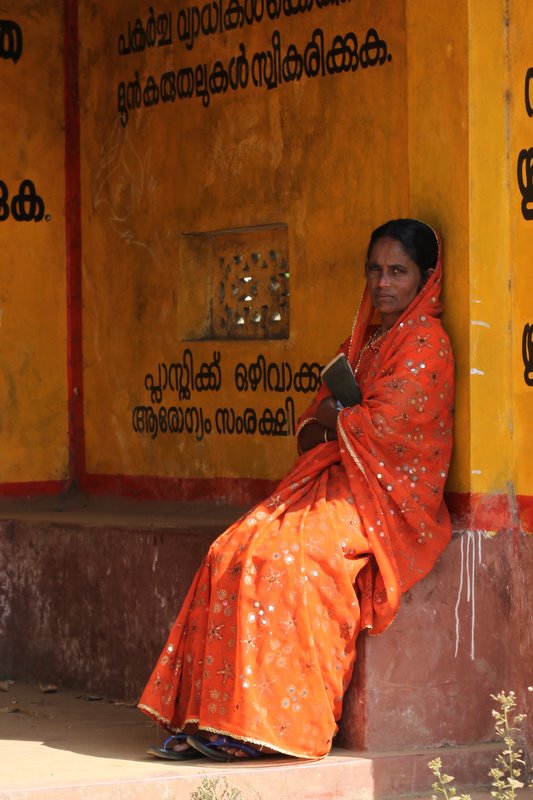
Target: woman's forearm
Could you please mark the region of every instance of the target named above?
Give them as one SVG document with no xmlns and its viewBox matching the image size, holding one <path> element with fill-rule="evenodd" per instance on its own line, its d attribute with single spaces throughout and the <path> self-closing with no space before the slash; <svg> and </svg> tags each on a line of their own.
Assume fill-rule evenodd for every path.
<svg viewBox="0 0 533 800">
<path fill-rule="evenodd" d="M 317 421 L 323 426 L 329 429 L 330 431 L 335 432 L 335 437 L 336 439 L 337 419 L 339 412 L 336 402 L 332 397 L 329 397 L 320 403 L 316 413 Z"/>
<path fill-rule="evenodd" d="M 337 439 L 337 434 L 336 427 L 332 429 L 318 422 L 313 422 L 303 427 L 298 436 L 298 443 L 300 452 L 305 452 L 312 449 L 318 445 L 327 442 L 333 441 Z"/>
</svg>

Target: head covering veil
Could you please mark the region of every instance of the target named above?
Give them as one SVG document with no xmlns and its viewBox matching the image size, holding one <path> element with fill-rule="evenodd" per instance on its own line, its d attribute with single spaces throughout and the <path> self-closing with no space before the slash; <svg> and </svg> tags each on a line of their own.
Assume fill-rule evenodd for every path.
<svg viewBox="0 0 533 800">
<path fill-rule="evenodd" d="M 451 536 L 451 525 L 443 494 L 450 460 L 452 439 L 454 365 L 449 339 L 440 322 L 442 277 L 441 241 L 437 233 L 431 228 L 437 240 L 438 254 L 435 268 L 407 308 L 375 346 L 365 352 L 365 341 L 375 316 L 368 285 L 364 290 L 350 337 L 342 348 L 355 372 L 360 360 L 364 373 L 359 381 L 363 396 L 361 404 L 340 411 L 337 421 L 338 441 L 319 446 L 303 454 L 284 482 L 308 481 L 341 459 L 373 560 L 358 576 L 362 600 L 362 614 L 373 633 L 379 633 L 389 625 L 398 610 L 401 594 L 429 572 Z M 329 393 L 324 385 L 300 421 L 300 427 L 315 419 L 318 405 Z"/>
<path fill-rule="evenodd" d="M 437 317 L 442 313 L 442 305 L 440 300 L 442 284 L 442 243 L 439 234 L 430 226 L 426 223 L 422 223 L 432 231 L 436 239 L 438 248 L 437 261 L 433 272 L 415 297 L 410 305 L 396 322 L 393 328 L 398 326 L 411 314 L 415 314 L 422 308 L 426 309 L 424 313 Z M 369 326 L 375 314 L 368 285 L 366 283 L 359 306 L 354 319 L 347 354 L 348 360 L 352 368 L 355 366 Z"/>
</svg>

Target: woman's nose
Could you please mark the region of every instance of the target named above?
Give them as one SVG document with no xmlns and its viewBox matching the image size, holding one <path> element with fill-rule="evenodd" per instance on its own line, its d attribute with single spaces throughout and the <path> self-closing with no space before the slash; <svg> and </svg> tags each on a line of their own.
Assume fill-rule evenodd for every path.
<svg viewBox="0 0 533 800">
<path fill-rule="evenodd" d="M 380 274 L 379 275 L 378 285 L 381 286 L 388 286 L 390 283 L 390 276 L 387 270 L 381 270 Z"/>
</svg>

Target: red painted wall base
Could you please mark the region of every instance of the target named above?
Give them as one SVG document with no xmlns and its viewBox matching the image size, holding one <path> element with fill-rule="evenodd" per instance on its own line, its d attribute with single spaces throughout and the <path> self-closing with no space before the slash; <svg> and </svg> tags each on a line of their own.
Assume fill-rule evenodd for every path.
<svg viewBox="0 0 533 800">
<path fill-rule="evenodd" d="M 239 506 L 252 506 L 272 493 L 277 483 L 273 480 L 250 478 L 165 478 L 141 475 L 137 476 L 94 474 L 85 474 L 78 480 L 77 487 L 80 492 L 95 496 L 111 496 L 144 500 L 171 501 L 200 501 Z M 533 497 L 525 495 L 493 494 L 475 494 L 450 492 L 445 495 L 452 519 L 454 530 L 472 530 L 502 532 L 507 531 L 533 533 Z M 72 487 L 69 481 L 44 481 L 40 482 L 8 483 L 0 484 L 0 497 L 11 498 L 21 497 L 30 498 L 45 495 L 61 494 Z"/>
</svg>

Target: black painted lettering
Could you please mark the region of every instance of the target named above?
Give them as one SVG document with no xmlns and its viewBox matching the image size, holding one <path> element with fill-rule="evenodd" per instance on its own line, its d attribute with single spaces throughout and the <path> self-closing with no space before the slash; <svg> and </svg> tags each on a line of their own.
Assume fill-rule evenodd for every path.
<svg viewBox="0 0 533 800">
<path fill-rule="evenodd" d="M 160 93 L 159 88 L 155 80 L 152 76 L 149 76 L 147 80 L 146 85 L 143 91 L 143 102 L 145 107 L 149 107 L 157 105 L 159 103 L 159 99 Z"/>
<path fill-rule="evenodd" d="M 517 178 L 519 190 L 522 196 L 521 209 L 524 219 L 528 220 L 533 220 L 533 147 L 521 150 L 518 157 L 517 166 Z"/>
<path fill-rule="evenodd" d="M 533 85 L 532 87 L 533 79 L 533 67 L 531 67 L 526 71 L 525 82 L 525 105 L 526 111 L 529 117 L 533 117 Z"/>
<path fill-rule="evenodd" d="M 170 45 L 172 44 L 172 12 L 168 12 L 159 14 L 157 20 L 157 34 L 158 38 L 157 45 L 159 47 Z"/>
<path fill-rule="evenodd" d="M 359 56 L 360 64 L 363 69 L 374 66 L 384 64 L 388 57 L 388 52 L 386 43 L 379 36 L 377 32 L 374 28 L 370 28 L 367 33 L 365 41 L 360 49 Z"/>
<path fill-rule="evenodd" d="M 9 212 L 10 214 L 8 199 L 9 201 L 9 191 L 7 186 L 4 181 L 0 180 L 0 222 L 7 220 L 9 217 Z"/>
<path fill-rule="evenodd" d="M 157 25 L 154 13 L 153 7 L 150 7 L 150 11 L 148 19 L 146 25 L 145 33 L 146 39 L 146 46 L 151 48 L 156 45 L 157 35 Z"/>
<path fill-rule="evenodd" d="M 23 47 L 23 37 L 21 28 L 17 23 L 11 20 L 4 20 L 0 19 L 0 58 L 7 60 L 12 60 L 15 65 L 22 55 Z"/>
<path fill-rule="evenodd" d="M 244 43 L 238 44 L 238 52 L 225 61 L 218 59 L 213 64 L 205 63 L 179 69 L 176 73 L 166 72 L 159 77 L 149 76 L 142 88 L 139 72 L 135 71 L 135 79 L 126 83 L 122 82 L 118 85 L 117 108 L 122 124 L 126 126 L 131 112 L 139 108 L 142 102 L 145 108 L 157 106 L 160 100 L 165 103 L 198 97 L 205 109 L 209 107 L 212 97 L 226 94 L 228 90 L 241 91 L 247 89 L 250 79 L 254 87 L 272 90 L 282 83 L 299 82 L 304 76 L 310 78 L 356 71 L 360 66 L 366 69 L 382 65 L 392 60 L 387 45 L 374 28 L 368 30 L 363 44 L 359 47 L 357 35 L 353 32 L 334 35 L 328 48 L 322 28 L 315 28 L 308 42 L 300 47 L 293 43 L 282 46 L 280 30 L 274 30 L 271 39 L 271 49 L 255 52 L 249 58 Z M 222 27 L 232 29 L 241 25 L 245 12 L 258 17 L 269 9 L 268 0 L 265 5 L 256 0 L 254 5 L 244 6 L 237 0 L 232 0 L 224 11 L 223 0 L 214 0 L 209 9 L 211 16 L 194 15 L 194 6 L 179 12 L 178 19 L 178 37 L 191 50 L 194 39 L 198 34 L 198 23 L 203 34 L 209 35 L 214 28 L 218 13 L 226 15 Z M 301 13 L 307 10 L 310 0 L 291 0 L 290 4 L 281 6 L 285 14 Z M 204 32 L 202 19 L 206 21 Z"/>
<path fill-rule="evenodd" d="M 117 109 L 120 116 L 120 120 L 123 126 L 126 127 L 128 122 L 129 114 L 127 106 L 126 84 L 123 81 L 119 83 L 117 93 Z"/>
<path fill-rule="evenodd" d="M 29 180 L 23 180 L 20 185 L 18 193 L 13 198 L 11 204 L 11 215 L 16 221 L 23 222 L 38 222 L 42 220 L 45 211 L 43 199 L 37 194 L 33 181 Z"/>
<path fill-rule="evenodd" d="M 160 98 L 163 103 L 171 102 L 175 102 L 177 94 L 176 93 L 176 80 L 175 73 L 172 71 L 164 73 L 161 77 L 160 86 Z"/>
<path fill-rule="evenodd" d="M 524 327 L 522 339 L 522 352 L 524 367 L 524 380 L 527 386 L 533 386 L 533 324 L 526 324 Z"/>
</svg>

